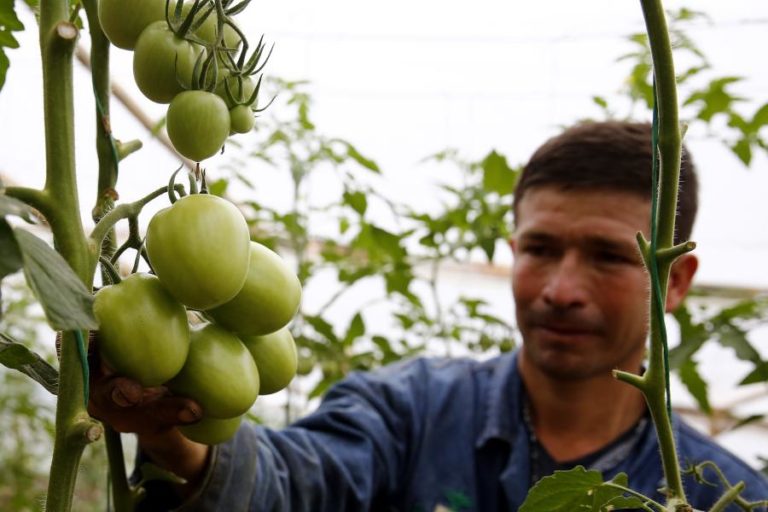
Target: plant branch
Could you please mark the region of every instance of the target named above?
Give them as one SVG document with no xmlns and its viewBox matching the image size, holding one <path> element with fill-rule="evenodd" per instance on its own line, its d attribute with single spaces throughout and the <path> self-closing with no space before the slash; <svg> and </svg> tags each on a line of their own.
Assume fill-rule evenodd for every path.
<svg viewBox="0 0 768 512">
<path fill-rule="evenodd" d="M 113 502 L 115 512 L 133 512 L 135 504 L 138 500 L 141 491 L 133 490 L 128 483 L 120 434 L 109 427 L 105 427 L 105 442 L 107 450 L 109 465 L 110 478 L 113 494 Z"/>
<path fill-rule="evenodd" d="M 736 501 L 742 491 L 744 490 L 745 486 L 744 482 L 738 482 L 737 484 L 727 489 L 725 493 L 721 496 L 709 510 L 709 512 L 724 512 L 728 506 Z"/>
<path fill-rule="evenodd" d="M 164 186 L 157 189 L 143 198 L 131 203 L 125 203 L 117 206 L 103 217 L 95 226 L 90 236 L 90 243 L 96 248 L 100 247 L 105 238 L 109 233 L 117 222 L 123 219 L 128 219 L 138 216 L 145 205 L 157 198 L 168 193 L 168 187 Z M 178 189 L 184 188 L 180 185 L 177 185 L 173 188 Z"/>
<path fill-rule="evenodd" d="M 37 210 L 45 219 L 48 215 L 51 207 L 49 195 L 43 190 L 26 187 L 11 186 L 3 189 L 4 194 L 10 197 L 13 197 L 22 201 L 26 204 Z"/>
<path fill-rule="evenodd" d="M 40 0 L 39 31 L 43 79 L 44 101 L 46 174 L 44 196 L 31 196 L 56 199 L 39 203 L 47 206 L 44 212 L 52 230 L 56 248 L 87 287 L 91 287 L 95 261 L 94 254 L 89 249 L 82 227 L 76 176 L 74 142 L 73 55 L 79 33 L 77 27 L 69 21 L 69 2 L 65 0 Z M 63 335 L 60 359 L 60 378 L 56 414 L 56 429 L 50 475 L 45 509 L 54 512 L 65 512 L 71 509 L 78 468 L 84 447 L 97 438 L 101 431 L 100 426 L 89 418 L 83 402 L 85 386 L 82 364 L 74 332 L 68 332 Z"/>
</svg>

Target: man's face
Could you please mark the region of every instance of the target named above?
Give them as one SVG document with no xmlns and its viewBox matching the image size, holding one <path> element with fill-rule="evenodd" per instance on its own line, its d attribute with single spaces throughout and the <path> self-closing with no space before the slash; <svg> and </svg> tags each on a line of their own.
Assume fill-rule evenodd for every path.
<svg viewBox="0 0 768 512">
<path fill-rule="evenodd" d="M 637 371 L 644 356 L 648 317 L 648 278 L 634 237 L 639 230 L 647 234 L 650 219 L 650 201 L 631 193 L 602 190 L 564 191 L 551 186 L 528 190 L 518 206 L 515 233 L 512 240 L 514 255 L 512 282 L 518 326 L 524 339 L 522 356 L 524 363 L 555 379 L 580 379 L 608 373 L 615 368 Z"/>
</svg>

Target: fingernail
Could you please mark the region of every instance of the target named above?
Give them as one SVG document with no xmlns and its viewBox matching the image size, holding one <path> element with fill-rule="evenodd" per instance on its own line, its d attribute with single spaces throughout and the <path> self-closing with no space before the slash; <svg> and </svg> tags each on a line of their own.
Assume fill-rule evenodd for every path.
<svg viewBox="0 0 768 512">
<path fill-rule="evenodd" d="M 121 407 L 128 407 L 133 405 L 128 399 L 124 393 L 119 389 L 114 389 L 112 393 L 112 399 L 115 404 Z"/>
<path fill-rule="evenodd" d="M 200 416 L 198 411 L 191 408 L 186 408 L 181 410 L 178 416 L 179 421 L 183 423 L 193 423 L 199 420 Z"/>
</svg>

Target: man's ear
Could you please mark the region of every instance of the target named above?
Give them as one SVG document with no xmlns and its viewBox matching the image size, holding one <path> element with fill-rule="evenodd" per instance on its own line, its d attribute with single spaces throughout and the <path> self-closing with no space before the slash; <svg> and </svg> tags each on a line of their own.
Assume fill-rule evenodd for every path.
<svg viewBox="0 0 768 512">
<path fill-rule="evenodd" d="M 694 276 L 698 267 L 698 258 L 690 252 L 679 257 L 674 263 L 671 268 L 666 301 L 666 312 L 672 312 L 681 304 L 690 288 Z"/>
</svg>

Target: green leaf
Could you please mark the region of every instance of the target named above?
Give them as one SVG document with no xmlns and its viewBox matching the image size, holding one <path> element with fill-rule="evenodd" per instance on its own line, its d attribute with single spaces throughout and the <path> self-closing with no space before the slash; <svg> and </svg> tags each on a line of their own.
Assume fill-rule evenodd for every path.
<svg viewBox="0 0 768 512">
<path fill-rule="evenodd" d="M 727 87 L 732 84 L 742 80 L 741 77 L 729 76 L 712 80 L 708 85 L 706 89 L 692 93 L 684 103 L 684 105 L 699 103 L 700 107 L 697 117 L 706 122 L 710 122 L 715 115 L 722 113 L 726 113 L 730 111 L 733 103 L 743 101 L 743 98 L 732 95 L 727 91 Z"/>
<path fill-rule="evenodd" d="M 749 140 L 745 138 L 740 138 L 736 143 L 731 145 L 730 147 L 732 151 L 742 162 L 745 166 L 749 166 L 751 162 L 752 158 L 752 149 Z"/>
<path fill-rule="evenodd" d="M 323 336 L 329 341 L 333 343 L 338 343 L 338 339 L 333 330 L 332 325 L 322 318 L 317 316 L 309 316 L 309 315 L 304 318 L 317 332 Z"/>
<path fill-rule="evenodd" d="M 756 364 L 754 369 L 745 377 L 742 380 L 738 385 L 746 385 L 765 382 L 768 381 L 768 362 L 761 361 L 760 363 Z"/>
<path fill-rule="evenodd" d="M 607 109 L 608 107 L 608 103 L 606 99 L 604 97 L 600 96 L 594 96 L 593 95 L 592 100 L 595 104 L 603 109 Z"/>
<path fill-rule="evenodd" d="M 679 367 L 679 374 L 682 382 L 697 402 L 700 408 L 708 415 L 712 413 L 711 406 L 708 397 L 708 383 L 703 379 L 698 371 L 697 363 L 693 360 L 689 359 Z"/>
<path fill-rule="evenodd" d="M 0 46 L 0 91 L 5 83 L 8 69 L 11 63 Z"/>
<path fill-rule="evenodd" d="M 567 471 L 557 471 L 552 475 L 541 479 L 530 491 L 519 512 L 560 512 L 595 511 L 618 509 L 635 509 L 642 508 L 643 502 L 638 498 L 624 496 L 624 490 L 611 486 L 610 484 L 626 487 L 627 477 L 622 473 L 618 475 L 610 482 L 604 482 L 600 472 L 592 470 L 587 471 L 582 465 Z M 615 504 L 620 505 L 612 508 L 606 508 Z"/>
<path fill-rule="evenodd" d="M 212 182 L 208 183 L 208 190 L 210 194 L 218 196 L 223 196 L 226 192 L 229 185 L 229 180 L 225 179 L 219 179 Z"/>
<path fill-rule="evenodd" d="M 6 276 L 14 273 L 22 268 L 23 264 L 23 259 L 11 226 L 2 218 L 0 218 L 0 281 Z"/>
<path fill-rule="evenodd" d="M 752 133 L 757 133 L 763 126 L 768 125 L 768 102 L 760 107 L 753 117 L 753 118 L 750 124 L 751 126 Z"/>
<path fill-rule="evenodd" d="M 309 116 L 309 106 L 307 102 L 302 101 L 299 105 L 299 110 L 298 108 L 299 116 L 299 121 L 301 126 L 304 130 L 311 131 L 315 129 L 315 125 L 310 121 Z"/>
<path fill-rule="evenodd" d="M 19 43 L 13 36 L 10 32 L 0 31 L 0 47 L 9 47 L 7 48 L 15 49 L 19 47 Z"/>
<path fill-rule="evenodd" d="M 505 156 L 499 154 L 494 150 L 489 153 L 481 163 L 483 171 L 483 187 L 486 192 L 495 192 L 502 196 L 511 194 L 515 188 L 517 172 L 511 168 L 508 164 Z"/>
<path fill-rule="evenodd" d="M 731 430 L 735 430 L 742 427 L 753 424 L 754 423 L 763 421 L 765 418 L 765 414 L 753 414 L 742 418 L 732 426 Z"/>
<path fill-rule="evenodd" d="M 23 373 L 42 385 L 48 391 L 54 395 L 58 393 L 58 371 L 50 365 L 41 357 L 4 333 L 0 333 L 0 364 Z"/>
<path fill-rule="evenodd" d="M 731 324 L 725 324 L 720 326 L 716 334 L 719 341 L 722 346 L 732 348 L 739 359 L 746 361 L 756 362 L 761 360 L 760 354 L 750 343 L 745 332 L 739 328 Z"/>
<path fill-rule="evenodd" d="M 489 238 L 484 238 L 479 241 L 479 244 L 489 262 L 493 261 L 494 253 L 495 255 L 496 241 L 496 237 L 491 237 Z"/>
<path fill-rule="evenodd" d="M 348 329 L 344 339 L 342 343 L 346 346 L 351 346 L 355 341 L 365 334 L 366 328 L 364 321 L 360 313 L 357 313 L 353 318 Z"/>
<path fill-rule="evenodd" d="M 364 215 L 367 209 L 367 199 L 366 195 L 362 192 L 358 191 L 351 192 L 345 191 L 343 195 L 343 199 L 344 203 L 348 205 L 353 209 L 360 215 Z"/>
<path fill-rule="evenodd" d="M 15 198 L 0 193 L 0 217 L 11 215 L 18 216 L 30 224 L 34 224 L 37 220 L 33 209 L 21 201 Z"/>
<path fill-rule="evenodd" d="M 40 302 L 50 325 L 53 329 L 65 331 L 86 329 L 91 330 L 96 329 L 98 325 L 93 314 L 93 296 L 63 258 L 44 241 L 25 230 L 14 229 L 15 236 L 23 256 L 25 277 L 30 287 Z"/>
<path fill-rule="evenodd" d="M 379 167 L 376 162 L 362 155 L 353 145 L 348 142 L 344 141 L 338 141 L 343 143 L 346 147 L 347 151 L 347 156 L 351 158 L 360 165 L 365 168 L 374 172 L 379 173 L 381 172 Z"/>
</svg>

